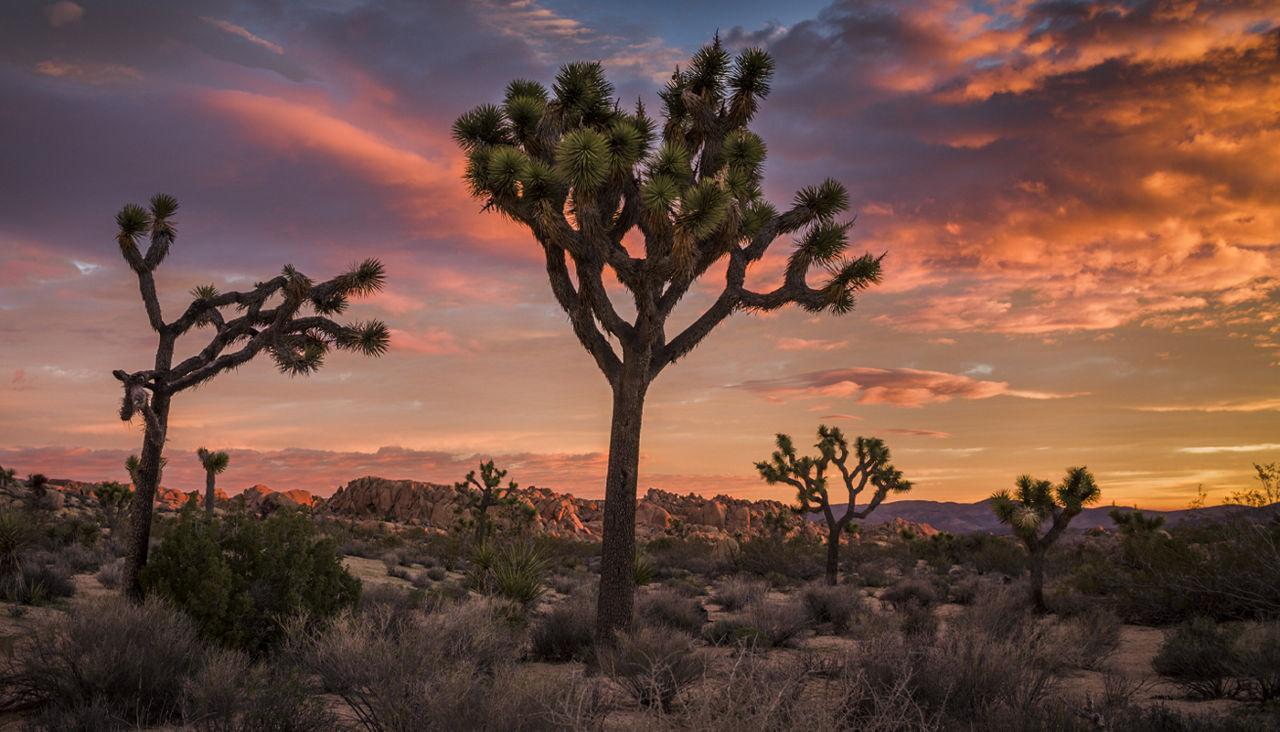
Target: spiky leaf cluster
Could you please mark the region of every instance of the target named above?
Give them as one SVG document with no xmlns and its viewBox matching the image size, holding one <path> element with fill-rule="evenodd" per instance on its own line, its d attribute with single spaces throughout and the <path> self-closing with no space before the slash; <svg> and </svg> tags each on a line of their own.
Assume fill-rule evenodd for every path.
<svg viewBox="0 0 1280 732">
<path fill-rule="evenodd" d="M 1100 497 L 1100 490 L 1086 467 L 1067 468 L 1064 480 L 1056 486 L 1049 481 L 1022 474 L 1016 481 L 1016 491 L 1001 490 L 991 496 L 992 511 L 1000 522 L 1010 526 L 1015 535 L 1032 550 L 1051 544 L 1065 529 L 1069 521 L 1083 510 L 1084 506 L 1097 501 Z M 1046 522 L 1053 522 L 1042 536 L 1041 529 Z"/>
<path fill-rule="evenodd" d="M 849 312 L 857 292 L 879 281 L 881 258 L 868 255 L 849 259 L 845 254 L 850 223 L 838 218 L 849 206 L 848 192 L 832 179 L 798 191 L 790 208 L 782 213 L 762 198 L 762 175 L 768 148 L 748 127 L 769 91 L 774 67 L 770 55 L 756 48 L 731 54 L 718 39 L 699 50 L 686 67 L 677 69 L 661 94 L 663 121 L 650 119 L 642 104 L 623 110 L 599 63 L 572 63 L 562 68 L 549 88 L 521 78 L 508 84 L 501 104 L 482 105 L 458 117 L 452 135 L 468 156 L 465 178 L 472 194 L 490 208 L 529 228 L 543 247 L 557 300 L 570 316 L 576 334 L 607 375 L 616 369 L 616 353 L 609 353 L 608 339 L 623 341 L 665 320 L 695 280 L 717 262 L 728 260 L 724 292 L 709 311 L 676 336 L 654 345 L 652 374 L 690 351 L 723 319 L 739 309 L 771 310 L 793 302 L 810 311 Z M 746 272 L 778 237 L 796 235 L 784 283 L 768 293 L 745 288 Z M 605 267 L 636 297 L 637 320 L 629 324 L 615 314 L 603 284 Z M 637 227 L 645 240 L 641 257 L 621 243 Z"/>
</svg>

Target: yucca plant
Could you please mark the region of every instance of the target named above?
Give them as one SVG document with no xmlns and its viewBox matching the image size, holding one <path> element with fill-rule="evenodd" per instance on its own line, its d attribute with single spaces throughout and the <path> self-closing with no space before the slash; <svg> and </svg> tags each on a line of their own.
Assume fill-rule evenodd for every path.
<svg viewBox="0 0 1280 732">
<path fill-rule="evenodd" d="M 769 88 L 775 62 L 764 50 L 749 49 L 732 56 L 717 39 L 699 50 L 684 69 L 677 69 L 661 94 L 663 120 L 649 117 L 642 104 L 624 112 L 599 62 L 582 62 L 563 65 L 550 89 L 528 79 L 511 81 L 501 102 L 479 106 L 456 119 L 452 134 L 467 156 L 466 181 L 471 193 L 489 208 L 528 228 L 544 254 L 552 293 L 569 319 L 575 335 L 611 385 L 613 410 L 605 493 L 597 632 L 607 644 L 615 631 L 630 627 L 634 600 L 635 511 L 643 405 L 649 384 L 667 367 L 690 352 L 730 315 L 740 310 L 769 311 L 794 303 L 811 312 L 849 313 L 858 292 L 879 281 L 881 256 L 845 257 L 848 222 L 837 218 L 850 205 L 847 191 L 833 179 L 799 191 L 788 209 L 781 212 L 762 197 L 765 142 L 747 128 Z M 725 266 L 725 280 L 713 304 L 668 338 L 667 320 L 694 284 L 717 264 Z M 759 293 L 745 287 L 747 270 L 762 259 L 776 239 L 796 236 L 781 285 Z M 606 287 L 606 269 L 629 293 L 635 318 L 629 322 L 616 311 Z M 631 251 L 622 241 L 634 231 L 644 243 Z M 807 282 L 812 271 L 821 278 L 815 287 Z"/>
<path fill-rule="evenodd" d="M 216 475 L 220 474 L 226 470 L 229 464 L 229 455 L 224 451 L 210 451 L 203 447 L 197 449 L 197 455 L 206 473 L 206 513 L 211 516 L 214 512 L 215 496 L 215 483 Z"/>
<path fill-rule="evenodd" d="M 828 528 L 825 580 L 830 585 L 837 585 L 838 578 L 840 538 L 854 519 L 864 519 L 875 510 L 890 492 L 899 493 L 910 491 L 911 485 L 891 463 L 889 450 L 879 438 L 856 437 L 852 454 L 848 442 L 839 428 L 820 425 L 818 429 L 818 457 L 798 456 L 791 437 L 785 434 L 776 435 L 777 449 L 769 460 L 754 463 L 758 472 L 769 484 L 784 483 L 797 489 L 798 513 L 803 517 L 816 508 L 822 512 Z M 847 492 L 845 511 L 837 518 L 834 511 L 828 486 L 829 472 L 837 473 Z M 855 509 L 857 498 L 869 484 L 876 491 L 862 509 Z M 852 455 L 857 462 L 849 462 Z"/>
<path fill-rule="evenodd" d="M 154 495 L 158 489 L 171 400 L 176 393 L 204 384 L 222 372 L 239 367 L 265 351 L 282 373 L 305 376 L 319 369 L 332 348 L 378 357 L 388 349 L 389 329 L 378 320 L 343 325 L 330 318 L 345 311 L 351 298 L 376 292 L 385 284 L 383 265 L 372 258 L 327 281 L 316 283 L 288 264 L 278 275 L 245 291 L 219 292 L 211 286 L 196 289 L 194 299 L 177 319 L 165 322 L 157 293 L 155 271 L 168 254 L 176 238 L 175 216 L 179 204 L 172 196 L 157 193 L 146 208 L 129 203 L 116 216 L 118 246 L 125 261 L 136 275 L 150 327 L 159 335 L 153 368 L 130 372 L 118 369 L 112 373 L 122 383 L 124 393 L 119 417 L 126 422 L 141 414 L 145 424 L 142 450 L 132 474 L 137 489 L 130 521 L 122 583 L 125 593 L 135 601 L 142 597 L 138 576 L 147 559 Z M 174 364 L 178 340 L 202 327 L 212 330 L 206 345 Z M 144 255 L 138 245 L 143 238 L 149 242 Z"/>
<path fill-rule="evenodd" d="M 1017 493 L 1013 494 L 1006 490 L 997 491 L 991 498 L 992 510 L 999 521 L 1010 526 L 1014 534 L 1024 545 L 1029 555 L 1032 604 L 1038 612 L 1047 612 L 1043 590 L 1045 557 L 1048 549 L 1065 531 L 1070 521 L 1083 510 L 1083 506 L 1096 502 L 1100 497 L 1100 490 L 1089 471 L 1084 466 L 1067 469 L 1063 482 L 1055 487 L 1049 481 L 1036 479 L 1026 474 L 1017 479 Z M 1041 529 L 1047 522 L 1049 528 L 1042 534 Z"/>
<path fill-rule="evenodd" d="M 516 542 L 502 546 L 497 552 L 492 567 L 493 590 L 499 595 L 516 602 L 526 609 L 535 604 L 546 591 L 545 578 L 548 563 L 541 550 L 530 543 Z"/>
</svg>

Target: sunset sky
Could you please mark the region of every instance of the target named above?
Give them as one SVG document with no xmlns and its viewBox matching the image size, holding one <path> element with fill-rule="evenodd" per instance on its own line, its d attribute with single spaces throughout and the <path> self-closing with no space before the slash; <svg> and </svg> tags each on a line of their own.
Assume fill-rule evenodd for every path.
<svg viewBox="0 0 1280 732">
<path fill-rule="evenodd" d="M 645 413 L 640 488 L 790 500 L 790 490 L 766 485 L 753 472 L 781 430 L 809 446 L 820 422 L 885 439 L 919 499 L 977 501 L 1028 473 L 1057 481 L 1067 466 L 1089 465 L 1109 502 L 1181 509 L 1203 484 L 1213 504 L 1253 482 L 1251 463 L 1280 461 L 1280 7 L 1264 2 L 762 2 L 528 0 L 420 3 L 347 0 L 228 2 L 18 2 L 0 4 L 0 466 L 62 478 L 127 480 L 121 463 L 141 445 L 141 425 L 118 420 L 119 387 L 110 371 L 150 368 L 155 348 L 133 277 L 114 242 L 114 212 L 163 190 L 179 198 L 178 241 L 157 274 L 168 319 L 177 316 L 196 284 L 244 290 L 290 263 L 317 280 L 369 256 L 387 265 L 387 290 L 352 306 L 352 318 L 383 318 L 392 329 L 391 351 L 379 360 L 338 353 L 312 378 L 284 378 L 264 358 L 173 400 L 164 485 L 188 491 L 204 485 L 195 448 L 228 449 L 232 462 L 218 484 L 232 494 L 256 483 L 326 494 L 364 474 L 450 483 L 491 457 L 517 481 L 590 498 L 602 496 L 609 423 L 609 388 L 554 303 L 533 237 L 468 198 L 450 123 L 475 104 L 500 101 L 506 82 L 523 77 L 549 84 L 563 62 L 599 59 L 628 107 L 640 98 L 656 112 L 661 83 L 716 31 L 731 49 L 762 46 L 777 60 L 773 89 L 753 127 L 769 146 L 765 195 L 785 207 L 796 189 L 832 176 L 851 191 L 851 252 L 886 253 L 883 279 L 843 318 L 788 309 L 766 316 L 737 314 L 652 385 Z M 674 317 L 687 323 L 716 288 L 712 279 Z M 779 239 L 756 276 L 767 278 L 793 245 Z M 195 334 L 179 358 L 204 346 Z"/>
</svg>

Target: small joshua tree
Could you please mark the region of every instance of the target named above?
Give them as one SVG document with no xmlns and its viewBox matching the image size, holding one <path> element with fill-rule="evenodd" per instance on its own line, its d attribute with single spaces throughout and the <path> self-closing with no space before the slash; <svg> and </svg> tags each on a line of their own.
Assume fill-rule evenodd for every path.
<svg viewBox="0 0 1280 732">
<path fill-rule="evenodd" d="M 1123 537 L 1145 537 L 1150 536 L 1161 530 L 1166 522 L 1165 517 L 1160 515 L 1147 515 L 1140 510 L 1126 511 L 1119 508 L 1115 508 L 1107 513 Z"/>
<path fill-rule="evenodd" d="M 1045 558 L 1048 549 L 1065 531 L 1070 521 L 1083 510 L 1084 506 L 1097 501 L 1100 497 L 1100 490 L 1088 470 L 1082 466 L 1067 469 L 1064 481 L 1054 488 L 1049 481 L 1036 479 L 1026 474 L 1017 479 L 1017 493 L 1012 495 L 1008 490 L 997 491 L 991 498 L 992 510 L 999 521 L 1010 526 L 1014 534 L 1024 545 L 1029 555 L 1031 582 L 1031 600 L 1037 612 L 1047 612 L 1043 590 L 1043 577 Z M 1045 522 L 1050 522 L 1048 529 L 1042 535 L 1041 530 Z"/>
<path fill-rule="evenodd" d="M 98 501 L 106 523 L 114 536 L 118 528 L 119 520 L 132 502 L 134 491 L 118 482 L 114 481 L 104 481 L 96 486 L 93 490 L 93 494 Z"/>
<path fill-rule="evenodd" d="M 0 470 L 0 487 L 8 487 L 16 482 L 16 470 L 13 468 L 8 468 L 6 469 Z"/>
<path fill-rule="evenodd" d="M 378 321 L 342 325 L 329 317 L 344 312 L 351 297 L 380 291 L 385 281 L 383 266 L 370 258 L 335 278 L 317 284 L 290 266 L 284 267 L 282 274 L 246 290 L 221 293 L 211 286 L 196 287 L 193 300 L 176 320 L 164 321 L 154 275 L 177 236 L 173 219 L 179 205 L 173 197 L 160 193 L 151 199 L 149 209 L 130 203 L 117 214 L 117 242 L 125 260 L 136 275 L 149 324 L 159 337 L 153 368 L 133 372 L 113 371 L 125 390 L 120 416 L 127 422 L 140 413 L 145 423 L 142 452 L 132 473 L 136 487 L 121 584 L 126 594 L 136 601 L 143 595 L 137 574 L 146 562 L 154 497 L 158 486 L 171 400 L 176 393 L 205 383 L 221 372 L 241 366 L 262 352 L 268 353 L 282 373 L 304 376 L 318 370 L 333 347 L 377 357 L 386 351 L 389 340 L 387 327 Z M 192 355 L 174 364 L 177 340 L 201 327 L 210 330 L 207 344 Z M 139 240 L 150 239 L 145 254 L 139 250 Z"/>
<path fill-rule="evenodd" d="M 206 473 L 206 513 L 210 516 L 214 514 L 215 492 L 215 480 L 217 475 L 225 471 L 229 463 L 229 455 L 223 451 L 212 452 L 201 446 L 196 452 Z"/>
<path fill-rule="evenodd" d="M 846 189 L 833 179 L 799 191 L 787 211 L 776 210 L 762 195 L 765 143 L 747 128 L 769 88 L 775 62 L 764 50 L 750 49 L 733 56 L 717 40 L 699 50 L 685 69 L 677 69 L 661 94 L 664 120 L 651 119 L 639 103 L 631 114 L 620 107 L 599 63 L 571 63 L 562 67 L 551 90 L 533 81 L 513 80 L 501 104 L 479 106 L 456 119 L 452 133 L 468 156 L 467 184 L 484 206 L 528 228 L 544 255 L 551 289 L 579 341 L 607 379 L 613 395 L 606 481 L 596 633 L 600 643 L 610 644 L 616 632 L 631 627 L 634 598 L 635 515 L 643 408 L 648 388 L 663 370 L 689 353 L 734 312 L 770 311 L 793 303 L 811 312 L 848 313 L 858 292 L 880 280 L 881 256 L 845 257 L 849 222 L 836 219 L 850 204 Z M 697 281 L 716 269 L 722 264 L 724 282 L 713 302 L 679 331 L 668 332 L 669 318 Z M 765 292 L 752 291 L 745 284 L 749 267 L 761 261 L 777 239 L 796 235 L 781 284 Z M 616 278 L 636 316 L 629 322 L 617 311 L 606 283 Z"/>
<path fill-rule="evenodd" d="M 849 445 L 839 428 L 818 427 L 818 457 L 798 457 L 790 435 L 777 434 L 777 448 L 769 461 L 755 462 L 755 467 L 763 478 L 771 484 L 784 483 L 797 488 L 798 511 L 804 516 L 816 508 L 823 512 L 828 529 L 825 578 L 828 585 L 836 585 L 838 576 L 840 538 L 853 519 L 864 519 L 881 504 L 889 492 L 901 493 L 910 490 L 911 485 L 891 463 L 889 450 L 880 439 L 859 437 L 855 440 L 853 455 L 857 461 L 851 465 Z M 835 514 L 828 489 L 828 471 L 834 465 L 847 491 L 847 505 L 839 519 Z M 876 490 L 863 509 L 855 510 L 857 498 L 869 484 Z"/>
<path fill-rule="evenodd" d="M 519 495 L 515 493 L 518 487 L 514 481 L 509 481 L 505 488 L 501 487 L 501 481 L 507 475 L 507 471 L 495 469 L 495 463 L 491 460 L 480 464 L 478 478 L 475 470 L 470 471 L 463 481 L 455 483 L 456 502 L 455 511 L 462 515 L 458 523 L 461 528 L 474 528 L 474 545 L 478 547 L 484 544 L 494 521 L 487 513 L 490 507 L 503 507 L 516 508 L 520 502 Z"/>
</svg>

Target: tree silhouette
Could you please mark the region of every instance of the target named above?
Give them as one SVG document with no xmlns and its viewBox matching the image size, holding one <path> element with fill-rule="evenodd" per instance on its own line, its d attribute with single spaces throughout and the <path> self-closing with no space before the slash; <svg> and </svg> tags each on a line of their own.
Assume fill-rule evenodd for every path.
<svg viewBox="0 0 1280 732">
<path fill-rule="evenodd" d="M 889 492 L 901 493 L 910 490 L 911 485 L 891 463 L 889 450 L 880 439 L 859 437 L 855 439 L 853 455 L 857 463 L 849 464 L 850 452 L 849 445 L 839 428 L 818 427 L 818 457 L 798 457 L 791 436 L 784 434 L 777 434 L 777 448 L 770 460 L 755 463 L 755 468 L 769 484 L 784 483 L 796 488 L 800 515 L 805 516 L 816 508 L 823 513 L 828 529 L 825 577 L 827 584 L 835 585 L 838 579 L 839 540 L 853 519 L 864 519 L 881 504 Z M 828 473 L 833 464 L 847 491 L 847 506 L 838 519 L 833 509 L 828 486 Z M 876 490 L 863 509 L 855 510 L 856 499 L 869 484 Z"/>
<path fill-rule="evenodd" d="M 488 509 L 495 506 L 506 507 L 514 507 L 519 501 L 519 496 L 515 492 L 518 486 L 514 481 L 509 481 L 505 488 L 501 487 L 501 481 L 507 475 L 507 471 L 495 469 L 495 463 L 491 460 L 479 465 L 480 474 L 478 479 L 475 470 L 470 471 L 463 481 L 455 483 L 454 488 L 457 500 L 455 511 L 466 516 L 458 523 L 465 528 L 470 527 L 474 529 L 474 546 L 478 547 L 484 544 L 492 525 L 492 517 L 487 514 Z"/>
<path fill-rule="evenodd" d="M 766 52 L 752 48 L 732 57 L 717 40 L 696 53 L 687 68 L 676 71 L 661 94 L 665 119 L 660 128 L 638 102 L 633 114 L 621 110 L 598 62 L 571 63 L 561 68 L 550 92 L 536 82 L 515 79 L 507 87 L 503 104 L 479 106 L 456 119 L 452 133 L 469 158 L 466 177 L 471 193 L 491 209 L 528 228 L 543 251 L 551 289 L 577 337 L 606 378 L 612 390 L 612 415 L 603 522 L 601 575 L 596 630 L 601 643 L 611 643 L 615 631 L 630 627 L 634 600 L 635 512 L 642 414 L 648 387 L 665 368 L 690 352 L 719 324 L 738 310 L 769 311 L 793 302 L 811 312 L 845 313 L 853 309 L 855 293 L 880 280 L 880 258 L 868 254 L 850 261 L 843 256 L 849 223 L 835 220 L 848 206 L 847 190 L 833 179 L 798 192 L 790 209 L 780 213 L 760 193 L 766 145 L 746 128 L 768 91 L 775 63 Z M 724 282 L 713 303 L 671 338 L 665 330 L 669 317 L 695 282 L 719 263 L 724 266 Z M 781 285 L 760 293 L 745 287 L 748 268 L 761 259 L 777 237 L 798 233 Z M 615 308 L 605 283 L 615 281 L 625 289 L 636 316 L 629 322 Z M 808 285 L 808 273 L 816 268 L 824 277 L 817 287 Z M 623 240 L 632 231 L 640 234 L 634 244 Z"/>
<path fill-rule="evenodd" d="M 0 487 L 6 487 L 15 483 L 16 481 L 16 469 L 12 468 L 9 468 L 0 470 Z"/>
<path fill-rule="evenodd" d="M 1088 470 L 1082 466 L 1067 469 L 1064 481 L 1054 488 L 1049 481 L 1035 479 L 1026 474 L 1017 479 L 1017 492 L 1015 496 L 1006 490 L 997 491 L 991 498 L 992 510 L 999 521 L 1010 526 L 1017 538 L 1022 541 L 1029 554 L 1031 579 L 1031 600 L 1037 612 L 1047 612 L 1043 591 L 1043 569 L 1047 550 L 1065 531 L 1070 521 L 1083 510 L 1084 506 L 1100 499 L 1100 490 Z M 1039 533 L 1043 524 L 1052 521 L 1045 534 Z"/>
<path fill-rule="evenodd" d="M 206 513 L 210 516 L 214 514 L 215 494 L 215 480 L 217 475 L 225 471 L 229 463 L 229 455 L 224 451 L 211 452 L 203 447 L 197 449 L 197 455 L 206 473 Z"/>
<path fill-rule="evenodd" d="M 291 375 L 307 375 L 319 369 L 331 347 L 377 357 L 386 351 L 389 337 L 386 325 L 377 321 L 341 325 L 327 316 L 343 313 L 352 297 L 381 290 L 385 280 L 382 264 L 370 258 L 333 279 L 316 284 L 289 265 L 281 274 L 246 291 L 219 293 L 211 285 L 194 289 L 194 299 L 177 320 L 164 321 L 153 274 L 168 253 L 176 235 L 173 218 L 179 203 L 164 193 L 151 198 L 149 210 L 129 203 L 116 215 L 118 245 L 125 260 L 135 272 L 149 324 L 159 336 L 153 368 L 132 372 L 117 370 L 112 373 L 125 387 L 120 419 L 128 421 L 140 413 L 145 423 L 142 451 L 132 472 L 136 492 L 131 513 L 122 582 L 125 594 L 136 601 L 142 598 L 137 574 L 146 561 L 154 497 L 158 486 L 171 400 L 174 394 L 205 383 L 221 372 L 243 365 L 263 351 L 270 355 L 281 372 Z M 179 338 L 200 327 L 213 330 L 204 348 L 175 365 L 173 356 Z M 139 250 L 139 239 L 150 239 L 145 255 Z"/>
</svg>

